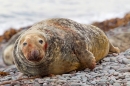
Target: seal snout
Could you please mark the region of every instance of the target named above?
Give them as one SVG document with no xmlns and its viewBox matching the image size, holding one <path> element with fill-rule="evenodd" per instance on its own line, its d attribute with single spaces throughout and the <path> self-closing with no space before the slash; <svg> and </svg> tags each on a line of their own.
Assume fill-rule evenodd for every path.
<svg viewBox="0 0 130 86">
<path fill-rule="evenodd" d="M 30 54 L 28 60 L 31 61 L 40 61 L 42 59 L 38 56 L 40 56 L 40 52 L 39 51 L 34 49 L 35 50 L 30 51 Z"/>
</svg>

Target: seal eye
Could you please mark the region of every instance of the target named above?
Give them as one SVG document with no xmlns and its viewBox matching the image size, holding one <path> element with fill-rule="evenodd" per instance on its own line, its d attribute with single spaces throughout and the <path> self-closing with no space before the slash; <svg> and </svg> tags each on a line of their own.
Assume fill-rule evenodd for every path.
<svg viewBox="0 0 130 86">
<path fill-rule="evenodd" d="M 26 42 L 22 44 L 25 46 L 28 44 Z"/>
<path fill-rule="evenodd" d="M 43 40 L 38 40 L 40 41 L 38 42 L 42 44 L 43 42 Z"/>
</svg>

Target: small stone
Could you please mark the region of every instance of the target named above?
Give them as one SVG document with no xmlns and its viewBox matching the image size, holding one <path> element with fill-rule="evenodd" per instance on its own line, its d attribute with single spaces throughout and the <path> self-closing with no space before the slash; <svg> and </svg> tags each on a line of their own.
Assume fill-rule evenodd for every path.
<svg viewBox="0 0 130 86">
<path fill-rule="evenodd" d="M 114 76 L 118 76 L 120 74 L 118 72 L 114 72 L 113 74 Z"/>
<path fill-rule="evenodd" d="M 106 84 L 107 82 L 107 80 L 103 79 L 102 79 L 98 82 L 97 83 L 97 84 L 102 85 Z"/>
<path fill-rule="evenodd" d="M 68 81 L 65 80 L 58 80 L 57 83 L 64 83 Z"/>
<path fill-rule="evenodd" d="M 114 74 L 115 70 L 111 69 L 113 70 L 109 70 L 108 73 L 110 74 Z"/>
<path fill-rule="evenodd" d="M 112 80 L 110 80 L 109 83 L 109 84 L 113 85 L 112 84 L 116 82 Z"/>
<path fill-rule="evenodd" d="M 111 62 L 115 62 L 116 60 L 116 58 L 115 57 L 111 57 L 110 60 Z"/>
<path fill-rule="evenodd" d="M 125 75 L 121 75 L 121 74 L 117 77 L 120 79 L 125 79 Z"/>
<path fill-rule="evenodd" d="M 37 82 L 34 82 L 33 86 L 39 86 L 41 85 Z"/>
<path fill-rule="evenodd" d="M 130 56 L 130 49 L 129 49 L 124 52 L 124 56 Z"/>
<path fill-rule="evenodd" d="M 58 79 L 50 79 L 46 81 L 53 82 L 57 80 Z"/>
<path fill-rule="evenodd" d="M 72 75 L 70 74 L 62 74 L 63 77 L 70 77 Z"/>
<path fill-rule="evenodd" d="M 70 86 L 82 86 L 82 83 L 72 83 L 74 82 L 70 83 Z"/>
<path fill-rule="evenodd" d="M 20 82 L 18 81 L 14 81 L 16 82 L 11 82 L 11 85 L 14 86 L 20 86 Z"/>
<path fill-rule="evenodd" d="M 111 66 L 110 69 L 118 70 L 120 67 L 118 66 Z"/>
<path fill-rule="evenodd" d="M 87 77 L 83 76 L 82 78 L 82 82 L 84 82 L 84 83 L 89 79 Z"/>
<path fill-rule="evenodd" d="M 5 80 L 11 80 L 12 79 L 11 76 L 5 76 Z"/>
<path fill-rule="evenodd" d="M 88 72 L 92 71 L 91 70 L 87 68 L 83 71 Z"/>
<path fill-rule="evenodd" d="M 47 83 L 43 83 L 43 86 L 48 86 L 48 84 Z"/>
<path fill-rule="evenodd" d="M 78 80 L 68 80 L 68 82 L 72 83 L 70 82 L 79 83 L 82 81 Z"/>
<path fill-rule="evenodd" d="M 92 81 L 91 84 L 95 85 L 96 83 L 96 81 Z"/>
<path fill-rule="evenodd" d="M 36 80 L 40 83 L 43 83 L 45 81 L 42 79 L 38 79 Z"/>
<path fill-rule="evenodd" d="M 79 76 L 80 77 L 76 76 L 74 77 L 69 78 L 72 80 L 78 80 L 76 79 L 80 80 L 82 78 Z"/>
<path fill-rule="evenodd" d="M 113 81 L 117 81 L 116 80 L 114 76 L 111 76 L 111 80 Z"/>
<path fill-rule="evenodd" d="M 18 78 L 13 76 L 12 75 L 12 80 L 16 80 Z"/>
<path fill-rule="evenodd" d="M 126 56 L 127 59 L 130 59 L 130 56 Z"/>
<path fill-rule="evenodd" d="M 107 57 L 107 58 L 102 59 L 107 62 L 111 61 L 109 60 L 111 59 Z"/>
<path fill-rule="evenodd" d="M 118 71 L 123 72 L 130 72 L 130 67 L 125 67 L 127 68 L 122 68 L 118 69 Z"/>
<path fill-rule="evenodd" d="M 20 86 L 20 84 L 15 84 L 17 85 L 12 85 L 15 86 Z"/>
<path fill-rule="evenodd" d="M 129 86 L 130 86 L 130 81 L 127 81 L 126 85 Z"/>
<path fill-rule="evenodd" d="M 130 64 L 130 60 L 126 58 L 123 58 L 122 61 L 123 64 Z"/>
<path fill-rule="evenodd" d="M 30 84 L 34 82 L 30 80 L 26 80 L 25 79 L 24 83 Z"/>
<path fill-rule="evenodd" d="M 117 82 L 112 85 L 114 86 L 121 86 L 119 82 L 118 84 Z"/>
<path fill-rule="evenodd" d="M 68 78 L 62 77 L 62 76 L 57 79 L 64 80 L 68 80 Z"/>
</svg>

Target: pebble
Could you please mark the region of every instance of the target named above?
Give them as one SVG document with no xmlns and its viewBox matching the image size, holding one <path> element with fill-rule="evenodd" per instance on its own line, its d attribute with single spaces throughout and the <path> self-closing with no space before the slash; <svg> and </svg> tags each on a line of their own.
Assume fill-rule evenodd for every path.
<svg viewBox="0 0 130 86">
<path fill-rule="evenodd" d="M 95 85 L 96 83 L 96 81 L 92 81 L 91 84 Z"/>
<path fill-rule="evenodd" d="M 130 81 L 129 81 L 125 84 L 128 86 L 130 86 Z"/>
<path fill-rule="evenodd" d="M 110 60 L 112 62 L 116 62 L 116 58 L 115 57 L 111 57 Z"/>
<path fill-rule="evenodd" d="M 130 64 L 130 60 L 126 58 L 123 58 L 122 61 L 123 64 Z"/>
<path fill-rule="evenodd" d="M 76 83 L 74 82 L 73 84 L 73 82 L 69 85 L 72 86 L 83 86 L 83 84 L 81 83 Z"/>
<path fill-rule="evenodd" d="M 118 84 L 117 82 L 112 85 L 114 86 L 121 86 L 119 82 Z"/>
<path fill-rule="evenodd" d="M 122 68 L 118 69 L 118 71 L 123 72 L 130 72 L 130 67 L 124 67 L 126 68 Z"/>
<path fill-rule="evenodd" d="M 48 84 L 47 83 L 43 83 L 43 86 L 48 86 Z"/>
<path fill-rule="evenodd" d="M 107 62 L 111 61 L 109 60 L 111 59 L 107 57 L 107 58 L 102 59 Z"/>
<path fill-rule="evenodd" d="M 25 79 L 24 83 L 30 84 L 34 82 L 30 80 L 26 80 Z"/>
<path fill-rule="evenodd" d="M 108 73 L 110 74 L 114 74 L 115 70 L 113 69 L 111 70 L 109 70 Z"/>
<path fill-rule="evenodd" d="M 130 59 L 130 56 L 126 56 L 127 59 Z"/>
<path fill-rule="evenodd" d="M 114 72 L 113 74 L 114 76 L 118 76 L 119 74 L 119 72 Z"/>
<path fill-rule="evenodd" d="M 44 80 L 42 79 L 38 79 L 36 80 L 40 83 L 44 83 Z"/>
<path fill-rule="evenodd" d="M 126 77 L 124 75 L 120 74 L 119 74 L 118 78 L 120 79 L 124 79 Z"/>
</svg>

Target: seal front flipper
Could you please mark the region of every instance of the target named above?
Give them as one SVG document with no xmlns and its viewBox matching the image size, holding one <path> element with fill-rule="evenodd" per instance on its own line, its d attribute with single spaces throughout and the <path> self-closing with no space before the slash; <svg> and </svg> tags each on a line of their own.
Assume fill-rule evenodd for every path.
<svg viewBox="0 0 130 86">
<path fill-rule="evenodd" d="M 86 50 L 84 51 L 80 51 L 83 53 L 79 56 L 76 57 L 79 59 L 80 65 L 81 63 L 80 69 L 86 69 L 84 68 L 94 69 L 96 65 L 96 61 L 94 56 L 90 51 Z"/>
</svg>

